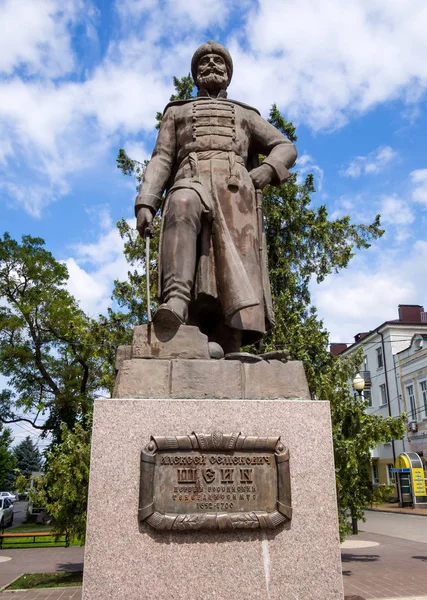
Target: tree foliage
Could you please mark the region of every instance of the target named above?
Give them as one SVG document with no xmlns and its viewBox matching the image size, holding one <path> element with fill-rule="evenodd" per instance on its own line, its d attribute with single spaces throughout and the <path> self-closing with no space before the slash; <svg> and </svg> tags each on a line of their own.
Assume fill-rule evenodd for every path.
<svg viewBox="0 0 427 600">
<path fill-rule="evenodd" d="M 264 344 L 268 349 L 286 347 L 295 359 L 304 360 L 310 388 L 313 394 L 318 396 L 317 387 L 318 374 L 322 371 L 324 362 L 329 366 L 328 334 L 311 303 L 309 284 L 314 278 L 319 284 L 328 275 L 346 267 L 357 250 L 369 248 L 370 242 L 382 235 L 379 214 L 369 225 L 352 223 L 349 216 L 331 220 L 325 205 L 313 206 L 311 196 L 315 191 L 313 174 L 309 174 L 300 182 L 297 173 L 293 173 L 287 182 L 277 187 L 267 186 L 263 193 L 263 208 L 268 254 L 270 280 L 277 324 L 265 339 Z M 286 121 L 274 104 L 270 112 L 269 121 L 291 139 L 297 141 L 295 127 Z"/>
<path fill-rule="evenodd" d="M 175 89 L 175 93 L 170 96 L 169 100 L 170 102 L 182 100 L 186 100 L 190 98 L 194 95 L 194 82 L 190 73 L 188 75 L 181 78 L 173 77 L 173 84 Z M 163 113 L 157 111 L 156 116 L 157 125 L 156 123 L 156 129 L 159 129 Z"/>
<path fill-rule="evenodd" d="M 11 445 L 13 441 L 12 432 L 10 428 L 4 427 L 0 423 L 0 490 L 4 490 L 7 485 L 8 478 L 12 474 L 15 467 L 16 461 L 13 451 L 11 449 Z"/>
<path fill-rule="evenodd" d="M 90 419 L 85 425 L 77 423 L 72 431 L 65 423 L 61 423 L 61 442 L 46 453 L 46 465 L 45 474 L 35 481 L 35 488 L 30 494 L 30 500 L 35 506 L 42 507 L 55 518 L 55 530 L 58 534 L 66 531 L 76 538 L 83 544 L 85 539 L 88 485 L 89 481 L 91 425 Z"/>
<path fill-rule="evenodd" d="M 375 415 L 366 415 L 364 400 L 353 400 L 348 385 L 358 368 L 359 357 L 345 361 L 335 359 L 329 352 L 328 345 L 329 337 L 311 302 L 310 283 L 314 278 L 319 283 L 328 275 L 346 268 L 357 251 L 369 248 L 371 242 L 383 235 L 378 214 L 371 224 L 353 223 L 349 215 L 331 220 L 325 205 L 315 206 L 311 198 L 315 191 L 313 174 L 309 174 L 302 181 L 295 172 L 287 182 L 277 187 L 268 186 L 263 193 L 263 211 L 269 261 L 269 272 L 277 325 L 263 340 L 263 350 L 288 348 L 293 358 L 304 362 L 312 397 L 329 400 L 331 407 L 341 534 L 350 531 L 351 516 L 359 517 L 374 498 L 370 478 L 370 449 L 378 443 L 403 437 L 403 419 L 383 419 Z M 126 258 L 134 268 L 126 282 L 116 283 L 114 296 L 120 304 L 124 315 L 128 310 L 141 324 L 146 316 L 146 307 L 144 265 L 140 261 L 144 255 L 142 241 L 123 219 L 117 226 L 125 243 Z M 297 141 L 296 128 L 282 116 L 276 104 L 272 105 L 268 120 L 292 141 Z M 193 91 L 192 78 L 174 79 L 176 93 L 170 100 L 191 98 Z M 139 185 L 143 178 L 143 172 L 125 168 L 129 163 L 125 151 L 121 149 L 122 160 L 117 163 L 125 175 L 134 175 Z M 158 242 L 155 236 L 150 267 L 151 281 L 155 282 Z M 152 294 L 152 310 L 156 306 Z"/>
<path fill-rule="evenodd" d="M 94 397 L 101 387 L 111 385 L 112 360 L 108 353 L 111 336 L 107 329 L 100 327 L 100 323 L 86 316 L 66 289 L 68 274 L 66 266 L 58 261 L 46 250 L 42 239 L 24 235 L 20 244 L 6 233 L 0 240 L 0 373 L 7 377 L 9 388 L 0 391 L 0 421 L 6 423 L 27 421 L 40 430 L 42 434 L 51 433 L 56 440 L 60 434 L 60 426 L 63 422 L 71 429 L 91 411 Z"/>
<path fill-rule="evenodd" d="M 14 449 L 14 453 L 16 460 L 16 467 L 23 476 L 28 478 L 32 472 L 40 471 L 42 464 L 42 457 L 37 447 L 32 441 L 30 436 L 28 436 L 18 444 Z"/>
<path fill-rule="evenodd" d="M 341 536 L 350 531 L 352 519 L 361 520 L 365 508 L 377 500 L 371 477 L 371 449 L 379 444 L 403 437 L 405 430 L 405 415 L 398 418 L 388 417 L 384 418 L 378 415 L 366 412 L 368 400 L 356 394 L 353 398 L 349 393 L 349 381 L 360 368 L 363 356 L 363 348 L 352 357 L 345 360 L 331 358 L 328 370 L 324 369 L 319 378 L 318 385 L 319 398 L 330 401 L 332 421 L 335 467 L 336 471 L 337 493 L 340 521 Z"/>
</svg>

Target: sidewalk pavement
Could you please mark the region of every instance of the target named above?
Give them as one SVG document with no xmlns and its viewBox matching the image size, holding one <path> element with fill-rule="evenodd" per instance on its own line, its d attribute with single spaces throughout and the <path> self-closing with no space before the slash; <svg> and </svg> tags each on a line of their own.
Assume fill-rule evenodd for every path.
<svg viewBox="0 0 427 600">
<path fill-rule="evenodd" d="M 48 573 L 68 571 L 83 571 L 84 547 L 74 546 L 69 548 L 59 547 L 54 548 L 4 549 L 0 550 L 0 589 L 24 573 Z M 18 594 L 13 594 L 9 593 L 4 595 L 5 599 L 9 596 L 15 600 L 21 600 Z M 39 600 L 46 598 L 52 599 L 62 596 L 40 596 Z M 33 600 L 33 596 L 21 596 L 26 599 Z M 70 596 L 63 596 L 64 600 Z M 73 599 L 77 600 L 77 595 Z M 12 560 L 4 560 L 8 558 Z"/>
<path fill-rule="evenodd" d="M 427 600 L 427 544 L 384 535 L 363 532 L 356 536 L 349 536 L 341 550 L 344 587 L 346 600 Z M 83 566 L 84 549 L 79 547 L 61 548 L 7 550 L 0 550 L 0 587 L 4 585 L 25 572 L 48 572 L 81 570 Z M 36 590 L 21 592 L 3 592 L 0 596 L 0 600 L 81 600 L 81 588 L 58 588 L 46 590 Z M 10 561 L 2 562 L 2 557 L 11 557 Z"/>
<path fill-rule="evenodd" d="M 1 594 L 2 600 L 81 600 L 82 595 L 82 591 L 80 587 L 70 587 L 68 588 L 55 588 L 23 591 L 23 592 L 15 591 L 17 592 L 4 592 Z"/>
<path fill-rule="evenodd" d="M 376 599 L 419 599 L 427 600 L 427 547 L 426 543 L 378 534 L 362 532 L 357 536 L 349 536 L 343 546 L 341 552 L 345 594 L 358 595 L 367 600 Z"/>
<path fill-rule="evenodd" d="M 414 508 L 408 507 L 401 508 L 395 503 L 386 503 L 382 504 L 379 504 L 372 507 L 373 508 L 365 509 L 368 510 L 382 512 L 398 513 L 414 515 L 418 515 L 427 516 L 427 509 Z"/>
</svg>

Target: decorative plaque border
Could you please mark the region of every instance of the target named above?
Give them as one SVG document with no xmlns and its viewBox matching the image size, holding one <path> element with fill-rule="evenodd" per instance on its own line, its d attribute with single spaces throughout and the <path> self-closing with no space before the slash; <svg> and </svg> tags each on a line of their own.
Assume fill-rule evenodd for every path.
<svg viewBox="0 0 427 600">
<path fill-rule="evenodd" d="M 257 529 L 272 529 L 292 519 L 289 457 L 289 449 L 282 444 L 280 436 L 273 437 L 246 436 L 241 433 L 226 434 L 219 432 L 208 434 L 194 432 L 184 436 L 151 436 L 150 441 L 141 453 L 141 467 L 139 509 L 139 522 L 145 521 L 156 530 L 192 530 L 209 529 L 214 530 Z M 154 496 L 154 476 L 156 455 L 158 451 L 165 452 L 188 451 L 208 452 L 233 451 L 248 452 L 253 451 L 274 453 L 277 471 L 277 495 L 276 510 L 269 512 L 262 511 L 240 512 L 194 513 L 189 514 L 175 513 L 161 513 L 155 509 Z"/>
</svg>

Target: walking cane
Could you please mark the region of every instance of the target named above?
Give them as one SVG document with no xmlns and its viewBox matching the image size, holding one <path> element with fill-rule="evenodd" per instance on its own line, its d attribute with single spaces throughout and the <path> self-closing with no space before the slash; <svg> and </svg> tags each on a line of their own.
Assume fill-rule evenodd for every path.
<svg viewBox="0 0 427 600">
<path fill-rule="evenodd" d="M 258 189 L 255 191 L 256 197 L 256 210 L 257 214 L 258 236 L 258 247 L 260 258 L 260 265 L 263 261 L 263 238 L 264 230 L 263 221 L 262 202 L 263 198 L 262 194 L 262 190 Z"/>
<path fill-rule="evenodd" d="M 144 231 L 145 243 L 145 256 L 146 278 L 146 287 L 147 309 L 147 319 L 149 324 L 153 323 L 152 322 L 151 308 L 150 289 L 150 241 L 153 234 L 153 229 L 149 226 L 147 226 Z"/>
</svg>

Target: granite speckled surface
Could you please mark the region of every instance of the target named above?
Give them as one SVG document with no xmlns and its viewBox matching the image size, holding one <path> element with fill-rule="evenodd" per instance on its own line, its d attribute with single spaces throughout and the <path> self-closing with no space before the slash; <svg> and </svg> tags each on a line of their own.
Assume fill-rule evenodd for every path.
<svg viewBox="0 0 427 600">
<path fill-rule="evenodd" d="M 344 595 L 342 584 L 329 406 L 327 402 L 296 400 L 195 400 L 111 399 L 95 401 L 95 407 L 83 598 L 87 600 L 201 599 L 326 600 L 342 600 Z M 293 517 L 290 527 L 268 531 L 212 532 L 158 532 L 138 523 L 139 462 L 141 449 L 152 435 L 188 434 L 193 431 L 210 432 L 215 430 L 225 432 L 240 431 L 248 435 L 281 435 L 283 441 L 290 449 Z"/>
</svg>

